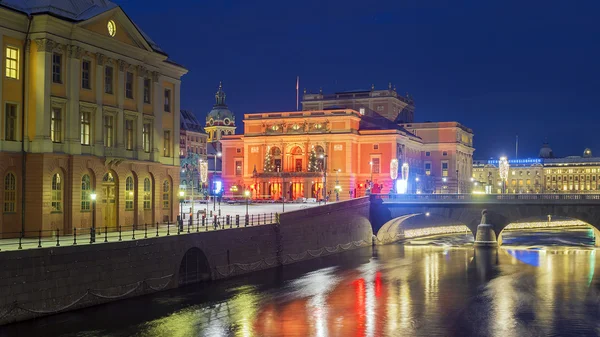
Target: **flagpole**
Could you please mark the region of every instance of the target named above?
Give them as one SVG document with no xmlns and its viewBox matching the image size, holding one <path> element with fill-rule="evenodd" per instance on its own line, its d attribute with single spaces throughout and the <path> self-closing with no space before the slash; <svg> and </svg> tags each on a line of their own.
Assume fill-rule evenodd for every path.
<svg viewBox="0 0 600 337">
<path fill-rule="evenodd" d="M 296 91 L 296 109 L 298 112 L 299 108 L 299 76 L 297 76 Z"/>
</svg>

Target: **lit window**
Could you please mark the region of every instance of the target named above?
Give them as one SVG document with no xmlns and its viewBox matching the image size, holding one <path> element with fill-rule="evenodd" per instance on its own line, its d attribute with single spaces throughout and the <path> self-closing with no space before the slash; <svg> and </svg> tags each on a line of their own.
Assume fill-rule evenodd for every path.
<svg viewBox="0 0 600 337">
<path fill-rule="evenodd" d="M 52 179 L 52 183 L 51 190 L 52 188 L 51 201 L 52 211 L 55 212 L 62 212 L 62 183 L 60 174 L 57 173 L 53 175 Z"/>
<path fill-rule="evenodd" d="M 126 150 L 133 150 L 134 138 L 134 121 L 128 118 L 125 122 L 125 132 Z"/>
<path fill-rule="evenodd" d="M 425 173 L 427 176 L 431 175 L 431 164 L 432 163 L 428 162 L 426 163 L 425 164 Z"/>
<path fill-rule="evenodd" d="M 441 165 L 442 171 L 442 175 L 443 177 L 447 177 L 448 175 L 448 162 L 442 162 L 442 167 Z"/>
<path fill-rule="evenodd" d="M 16 141 L 16 134 L 17 112 L 17 105 L 8 103 L 5 106 L 5 140 L 10 141 Z"/>
<path fill-rule="evenodd" d="M 150 209 L 151 207 L 151 183 L 149 178 L 145 178 L 144 181 L 144 189 L 143 204 L 143 208 L 146 209 Z"/>
<path fill-rule="evenodd" d="M 82 82 L 81 84 L 82 88 L 87 89 L 91 89 L 90 72 L 91 66 L 91 62 L 87 60 L 83 60 L 82 63 Z"/>
<path fill-rule="evenodd" d="M 106 66 L 105 69 L 105 93 L 109 94 L 113 94 L 113 68 L 109 66 Z"/>
<path fill-rule="evenodd" d="M 133 85 L 134 77 L 133 73 L 129 72 L 126 72 L 126 76 L 125 91 L 126 98 L 133 99 Z"/>
<path fill-rule="evenodd" d="M 18 79 L 19 71 L 19 49 L 17 48 L 8 46 L 6 49 L 6 63 L 5 72 L 7 78 Z"/>
<path fill-rule="evenodd" d="M 130 176 L 126 178 L 125 195 L 125 209 L 128 210 L 133 210 L 134 202 L 134 183 L 133 178 Z"/>
<path fill-rule="evenodd" d="M 5 176 L 4 185 L 4 206 L 3 211 L 6 213 L 16 212 L 16 178 L 13 173 L 9 173 Z"/>
<path fill-rule="evenodd" d="M 359 110 L 360 115 L 365 115 L 365 108 L 363 107 L 362 106 Z"/>
<path fill-rule="evenodd" d="M 163 141 L 164 145 L 163 154 L 164 157 L 168 157 L 170 156 L 171 142 L 170 131 L 166 130 L 168 131 L 164 131 L 164 137 Z"/>
<path fill-rule="evenodd" d="M 143 135 L 143 143 L 144 151 L 148 153 L 150 152 L 150 148 L 151 130 L 151 125 L 150 123 L 147 123 L 143 124 L 142 137 Z"/>
<path fill-rule="evenodd" d="M 242 174 L 242 161 L 236 161 L 235 164 L 235 171 L 236 176 L 241 176 Z"/>
<path fill-rule="evenodd" d="M 104 146 L 107 147 L 113 147 L 114 145 L 114 117 L 110 115 L 106 115 L 105 117 L 104 115 Z"/>
<path fill-rule="evenodd" d="M 61 69 L 62 63 L 62 55 L 57 53 L 53 53 L 52 60 L 52 79 L 53 83 L 62 83 Z"/>
<path fill-rule="evenodd" d="M 372 158 L 371 162 L 372 164 L 372 173 L 380 173 L 380 159 L 378 158 Z"/>
<path fill-rule="evenodd" d="M 61 129 L 62 124 L 61 113 L 61 109 L 59 108 L 53 108 L 51 114 L 51 123 L 50 127 L 51 141 L 55 143 L 60 143 L 62 134 Z"/>
<path fill-rule="evenodd" d="M 171 90 L 167 89 L 165 89 L 164 92 L 164 111 L 166 112 L 170 112 L 171 110 Z"/>
<path fill-rule="evenodd" d="M 170 205 L 170 185 L 169 181 L 165 180 L 163 183 L 162 200 L 164 210 L 165 209 L 169 209 Z"/>
<path fill-rule="evenodd" d="M 80 124 L 81 132 L 80 139 L 81 145 L 90 145 L 90 112 L 88 111 L 81 111 L 80 116 Z"/>
<path fill-rule="evenodd" d="M 144 103 L 150 104 L 151 102 L 151 80 L 149 79 L 144 79 Z"/>
<path fill-rule="evenodd" d="M 84 211 L 88 211 L 91 209 L 90 205 L 91 201 L 90 197 L 91 187 L 91 180 L 89 175 L 85 174 L 82 178 L 81 197 L 81 210 Z"/>
</svg>

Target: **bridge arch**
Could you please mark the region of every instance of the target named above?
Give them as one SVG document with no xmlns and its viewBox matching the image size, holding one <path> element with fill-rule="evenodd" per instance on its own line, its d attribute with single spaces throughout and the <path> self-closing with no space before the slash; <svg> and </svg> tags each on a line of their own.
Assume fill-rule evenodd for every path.
<svg viewBox="0 0 600 337">
<path fill-rule="evenodd" d="M 475 236 L 475 231 L 460 221 L 435 214 L 429 212 L 424 213 L 416 213 L 403 215 L 388 221 L 382 226 L 377 233 L 377 244 L 386 244 L 398 241 L 405 238 L 414 238 L 422 236 L 427 236 L 441 234 L 461 233 L 468 232 Z M 418 233 L 423 231 L 423 234 Z"/>
<path fill-rule="evenodd" d="M 211 269 L 207 258 L 203 251 L 197 247 L 192 247 L 187 250 L 181 259 L 177 276 L 178 286 L 212 280 L 211 279 Z"/>
<path fill-rule="evenodd" d="M 573 228 L 584 227 L 592 230 L 594 234 L 594 238 L 595 246 L 600 246 L 600 230 L 595 226 L 587 222 L 577 218 L 567 217 L 563 217 L 556 219 L 556 217 L 552 215 L 545 220 L 540 217 L 527 218 L 512 222 L 500 230 L 497 236 L 498 244 L 499 246 L 503 244 L 503 236 L 507 230 L 515 230 L 513 231 L 532 229 L 545 229 L 568 228 Z"/>
</svg>

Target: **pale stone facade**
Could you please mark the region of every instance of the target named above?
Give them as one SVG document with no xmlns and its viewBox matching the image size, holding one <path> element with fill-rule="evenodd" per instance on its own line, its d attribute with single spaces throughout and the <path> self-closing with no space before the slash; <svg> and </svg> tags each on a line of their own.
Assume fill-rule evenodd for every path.
<svg viewBox="0 0 600 337">
<path fill-rule="evenodd" d="M 0 83 L 0 171 L 2 175 L 0 201 L 3 206 L 0 222 L 0 232 L 22 231 L 57 230 L 70 233 L 74 227 L 90 228 L 94 212 L 96 226 L 113 228 L 174 219 L 177 209 L 173 204 L 173 186 L 179 185 L 179 123 L 180 78 L 188 71 L 167 59 L 167 55 L 135 25 L 119 7 L 109 1 L 89 3 L 90 8 L 66 8 L 68 2 L 52 1 L 44 6 L 32 4 L 30 8 L 0 7 L 1 78 Z M 97 194 L 95 210 L 90 198 L 93 193 Z"/>
</svg>

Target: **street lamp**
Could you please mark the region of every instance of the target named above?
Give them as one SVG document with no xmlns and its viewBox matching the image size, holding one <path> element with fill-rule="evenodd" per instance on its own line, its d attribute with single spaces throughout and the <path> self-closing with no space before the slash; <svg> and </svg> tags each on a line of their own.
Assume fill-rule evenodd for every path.
<svg viewBox="0 0 600 337">
<path fill-rule="evenodd" d="M 96 207 L 96 198 L 97 196 L 95 192 L 91 192 L 90 196 L 92 203 L 92 226 L 90 243 L 96 242 L 95 241 L 95 233 L 96 229 L 95 227 Z"/>
<path fill-rule="evenodd" d="M 369 193 L 372 193 L 373 181 L 373 162 L 371 161 L 369 162 L 370 168 L 370 174 L 369 189 Z"/>
<path fill-rule="evenodd" d="M 222 155 L 223 154 L 219 151 L 213 156 L 214 160 L 214 164 L 213 181 L 213 211 L 216 211 L 216 192 L 215 185 L 214 181 L 215 182 L 217 167 L 217 157 L 221 157 Z M 220 207 L 220 202 L 219 205 Z"/>
<path fill-rule="evenodd" d="M 248 190 L 245 191 L 246 203 L 246 219 L 248 218 L 248 214 L 249 212 L 248 211 L 249 199 L 251 192 Z"/>
<path fill-rule="evenodd" d="M 336 173 L 336 183 L 335 187 L 336 195 L 336 202 L 339 201 L 339 193 L 341 190 L 341 186 L 339 184 L 338 173 L 342 172 L 341 171 L 341 169 L 339 169 L 335 171 Z"/>
<path fill-rule="evenodd" d="M 325 154 L 321 154 L 319 158 L 323 159 L 323 194 L 324 202 L 326 205 L 327 201 L 327 182 L 326 178 L 327 168 L 327 157 L 329 157 Z"/>
</svg>

